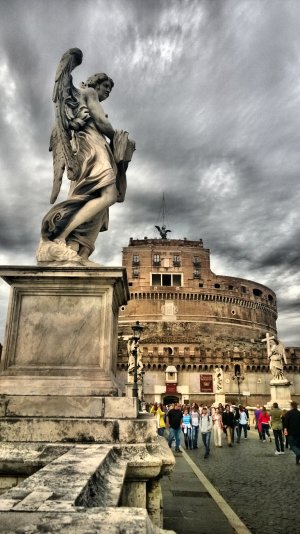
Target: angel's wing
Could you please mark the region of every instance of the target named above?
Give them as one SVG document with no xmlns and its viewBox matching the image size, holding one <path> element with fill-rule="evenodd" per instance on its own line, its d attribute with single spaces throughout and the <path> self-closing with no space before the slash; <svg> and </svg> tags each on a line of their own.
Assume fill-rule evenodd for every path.
<svg viewBox="0 0 300 534">
<path fill-rule="evenodd" d="M 73 85 L 71 73 L 74 68 L 81 64 L 83 55 L 81 50 L 77 48 L 71 48 L 62 56 L 56 72 L 53 94 L 53 100 L 56 106 L 56 125 L 52 133 L 50 143 L 50 150 L 53 150 L 53 168 L 54 172 L 53 183 L 53 188 L 51 198 L 51 203 L 55 202 L 59 192 L 65 165 L 67 168 L 67 172 L 69 180 L 76 180 L 80 171 L 78 162 L 73 153 L 71 145 L 71 136 L 73 120 L 76 116 L 80 103 L 78 98 L 79 92 Z"/>
<path fill-rule="evenodd" d="M 156 225 L 155 224 L 155 229 L 156 227 L 160 234 L 161 230 L 160 227 Z"/>
<path fill-rule="evenodd" d="M 65 158 L 63 149 L 58 130 L 57 125 L 55 125 L 52 132 L 51 136 L 50 141 L 49 151 L 52 151 L 53 155 L 53 184 L 51 196 L 50 201 L 51 204 L 54 204 L 57 198 L 60 191 L 62 180 L 63 175 L 65 168 Z"/>
<path fill-rule="evenodd" d="M 166 230 L 165 233 L 171 232 L 171 230 Z"/>
</svg>

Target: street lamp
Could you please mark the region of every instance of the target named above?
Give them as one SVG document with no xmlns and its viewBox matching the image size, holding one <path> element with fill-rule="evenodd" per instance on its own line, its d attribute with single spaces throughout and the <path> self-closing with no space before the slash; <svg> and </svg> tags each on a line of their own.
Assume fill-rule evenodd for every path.
<svg viewBox="0 0 300 534">
<path fill-rule="evenodd" d="M 236 347 L 234 347 L 233 351 L 233 355 L 231 359 L 234 364 L 234 375 L 232 379 L 237 381 L 238 389 L 238 404 L 240 404 L 241 400 L 240 384 L 244 379 L 245 378 L 241 373 L 241 368 L 240 363 L 242 362 L 242 358 L 240 354 L 240 350 Z"/>
<path fill-rule="evenodd" d="M 244 376 L 241 375 L 240 370 L 240 365 L 235 365 L 234 368 L 234 375 L 232 378 L 232 379 L 237 381 L 238 389 L 238 404 L 242 403 L 241 402 L 241 398 L 240 385 L 243 380 L 244 380 Z"/>
<path fill-rule="evenodd" d="M 141 333 L 143 330 L 143 326 L 140 325 L 139 321 L 136 321 L 135 325 L 133 326 L 132 327 L 133 334 L 132 338 L 134 342 L 134 347 L 132 351 L 132 353 L 134 357 L 134 378 L 132 392 L 132 396 L 136 398 L 138 398 L 138 381 L 137 377 L 138 361 L 139 339 L 140 340 Z"/>
</svg>

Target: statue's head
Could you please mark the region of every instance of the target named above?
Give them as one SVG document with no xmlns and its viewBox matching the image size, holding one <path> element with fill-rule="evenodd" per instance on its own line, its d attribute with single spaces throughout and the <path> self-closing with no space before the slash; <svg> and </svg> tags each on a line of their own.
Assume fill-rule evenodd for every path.
<svg viewBox="0 0 300 534">
<path fill-rule="evenodd" d="M 107 74 L 103 73 L 96 73 L 88 78 L 86 82 L 86 84 L 87 86 L 95 88 L 98 85 L 106 81 L 108 81 L 110 84 L 112 89 L 114 85 L 114 83 L 113 81 Z"/>
<path fill-rule="evenodd" d="M 89 77 L 84 85 L 91 87 L 95 89 L 98 95 L 99 101 L 102 101 L 106 99 L 109 95 L 114 85 L 114 83 L 112 79 L 107 76 L 107 74 L 103 73 L 97 73 Z"/>
</svg>

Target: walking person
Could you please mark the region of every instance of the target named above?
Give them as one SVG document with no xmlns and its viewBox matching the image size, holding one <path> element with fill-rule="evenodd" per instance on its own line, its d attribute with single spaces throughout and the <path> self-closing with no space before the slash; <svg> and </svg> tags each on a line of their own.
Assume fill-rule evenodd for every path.
<svg viewBox="0 0 300 534">
<path fill-rule="evenodd" d="M 258 420 L 260 415 L 262 411 L 262 406 L 261 408 L 258 404 L 254 412 L 254 415 L 253 422 L 255 426 L 255 429 L 257 429 L 259 437 L 259 438 L 262 442 L 262 440 L 261 426 L 258 425 Z"/>
<path fill-rule="evenodd" d="M 296 464 L 299 465 L 300 463 L 300 412 L 297 407 L 297 403 L 293 401 L 291 404 L 291 409 L 285 414 L 284 421 L 284 433 L 288 438 L 288 443 L 290 447 L 296 455 Z"/>
<path fill-rule="evenodd" d="M 214 443 L 216 447 L 222 447 L 222 433 L 223 429 L 222 416 L 219 410 L 219 408 L 215 408 L 215 413 L 212 415 L 212 419 Z"/>
<path fill-rule="evenodd" d="M 225 406 L 225 410 L 222 415 L 222 417 L 223 429 L 226 434 L 227 443 L 229 447 L 233 447 L 232 446 L 234 442 L 234 415 L 232 411 L 230 410 L 230 406 L 231 405 L 227 404 Z"/>
<path fill-rule="evenodd" d="M 262 437 L 262 443 L 266 442 L 266 435 L 267 437 L 268 435 L 270 443 L 272 440 L 269 432 L 270 424 L 270 416 L 267 411 L 265 407 L 263 407 L 262 410 L 261 414 L 259 416 L 258 423 L 261 427 Z"/>
<path fill-rule="evenodd" d="M 200 419 L 200 429 L 203 445 L 204 443 L 205 450 L 204 459 L 208 458 L 210 453 L 210 447 L 211 431 L 212 425 L 211 421 L 211 417 L 208 413 L 208 411 L 207 407 L 203 407 L 202 412 Z"/>
<path fill-rule="evenodd" d="M 283 430 L 286 426 L 285 423 L 285 419 L 286 413 L 289 411 L 284 409 L 283 411 L 282 409 L 282 420 Z M 286 435 L 283 431 L 283 436 L 285 444 L 285 449 L 287 449 L 289 448 L 288 439 L 288 435 Z"/>
<path fill-rule="evenodd" d="M 187 407 L 186 409 L 185 407 L 182 419 L 182 431 L 184 435 L 185 446 L 187 450 L 192 448 L 192 429 L 191 416 Z"/>
<path fill-rule="evenodd" d="M 283 413 L 282 410 L 280 410 L 277 402 L 274 402 L 272 408 L 270 412 L 271 426 L 273 432 L 275 443 L 276 450 L 275 451 L 275 455 L 284 454 L 284 446 L 282 429 L 283 429 L 282 417 Z"/>
<path fill-rule="evenodd" d="M 244 408 L 241 406 L 239 409 L 239 415 L 238 432 L 238 436 L 237 443 L 240 443 L 240 440 L 242 431 L 243 429 L 244 434 L 244 438 L 247 439 L 247 433 L 248 419 L 247 414 Z"/>
<path fill-rule="evenodd" d="M 240 410 L 239 406 L 233 406 L 234 424 L 234 428 L 236 435 L 237 441 L 238 443 L 239 433 L 239 424 L 240 414 Z"/>
<path fill-rule="evenodd" d="M 157 407 L 156 413 L 157 423 L 157 431 L 158 435 L 163 436 L 164 436 L 164 432 L 166 427 L 165 421 L 166 415 L 163 404 L 159 403 Z"/>
<path fill-rule="evenodd" d="M 192 445 L 193 449 L 197 449 L 198 447 L 198 439 L 199 429 L 200 417 L 199 408 L 197 403 L 193 403 L 192 405 L 191 414 L 192 434 Z"/>
<path fill-rule="evenodd" d="M 180 447 L 181 428 L 183 415 L 182 413 L 180 404 L 175 404 L 175 408 L 170 410 L 167 415 L 166 420 L 166 425 L 169 430 L 168 444 L 171 449 L 173 439 L 175 439 L 175 452 L 181 452 Z"/>
</svg>

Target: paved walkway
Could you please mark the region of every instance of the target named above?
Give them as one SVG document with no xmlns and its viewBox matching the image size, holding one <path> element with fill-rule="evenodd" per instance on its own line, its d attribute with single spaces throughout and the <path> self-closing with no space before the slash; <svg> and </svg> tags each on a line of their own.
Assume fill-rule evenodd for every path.
<svg viewBox="0 0 300 534">
<path fill-rule="evenodd" d="M 249 431 L 247 440 L 241 439 L 241 443 L 229 448 L 224 441 L 222 448 L 217 448 L 212 444 L 210 457 L 204 461 L 204 451 L 201 444 L 197 450 L 186 451 L 182 445 L 183 454 L 176 453 L 176 467 L 171 476 L 162 478 L 162 486 L 164 502 L 164 528 L 174 530 L 179 534 L 231 534 L 235 532 L 241 534 L 300 534 L 300 465 L 296 466 L 294 453 L 289 450 L 283 455 L 275 456 L 274 441 L 263 443 L 259 441 L 256 431 Z"/>
</svg>

